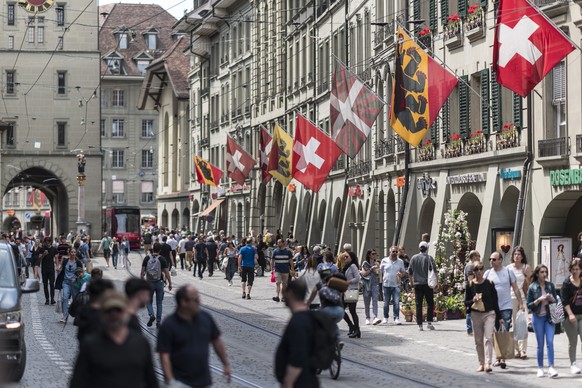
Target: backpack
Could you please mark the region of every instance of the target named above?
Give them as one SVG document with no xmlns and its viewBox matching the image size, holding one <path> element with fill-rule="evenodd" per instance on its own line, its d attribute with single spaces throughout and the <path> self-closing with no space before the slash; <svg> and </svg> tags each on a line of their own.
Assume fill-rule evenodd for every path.
<svg viewBox="0 0 582 388">
<path fill-rule="evenodd" d="M 146 265 L 146 280 L 151 281 L 159 281 L 161 278 L 161 263 L 158 255 L 152 255 L 154 256 L 149 256 L 149 259 Z"/>
<path fill-rule="evenodd" d="M 309 363 L 312 368 L 318 370 L 322 370 L 329 369 L 334 359 L 336 352 L 336 324 L 333 318 L 324 312 L 320 311 L 311 311 L 310 313 L 313 323 L 313 327 L 314 339 L 312 343 L 312 351 L 311 351 Z"/>
<path fill-rule="evenodd" d="M 70 316 L 75 317 L 80 308 L 85 305 L 88 304 L 89 300 L 89 295 L 87 290 L 80 292 L 75 298 L 69 307 L 68 311 Z"/>
</svg>

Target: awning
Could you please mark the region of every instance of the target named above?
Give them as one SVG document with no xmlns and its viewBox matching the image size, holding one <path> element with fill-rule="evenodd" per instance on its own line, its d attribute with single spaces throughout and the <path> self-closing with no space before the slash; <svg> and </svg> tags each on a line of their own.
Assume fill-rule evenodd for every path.
<svg viewBox="0 0 582 388">
<path fill-rule="evenodd" d="M 207 216 L 211 212 L 217 207 L 225 200 L 223 199 L 219 199 L 221 200 L 216 200 L 203 211 L 198 214 L 198 218 Z"/>
</svg>

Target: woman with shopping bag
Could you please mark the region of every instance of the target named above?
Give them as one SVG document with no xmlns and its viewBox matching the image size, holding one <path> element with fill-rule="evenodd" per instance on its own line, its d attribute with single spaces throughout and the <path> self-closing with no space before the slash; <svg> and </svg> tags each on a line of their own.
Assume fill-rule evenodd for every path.
<svg viewBox="0 0 582 388">
<path fill-rule="evenodd" d="M 570 275 L 564 282 L 561 289 L 561 298 L 567 318 L 563 324 L 568 339 L 569 347 L 569 357 L 571 374 L 579 374 L 582 372 L 580 368 L 576 363 L 576 357 L 578 337 L 582 338 L 582 279 L 581 281 L 582 267 L 581 260 L 575 257 L 569 267 Z"/>
<path fill-rule="evenodd" d="M 484 271 L 484 267 L 482 263 L 476 263 L 473 268 L 474 279 L 471 281 L 466 289 L 465 304 L 470 310 L 475 344 L 479 362 L 479 366 L 477 372 L 492 372 L 493 336 L 496 320 L 499 320 L 501 326 L 504 323 L 500 316 L 497 293 L 494 284 L 489 280 L 483 277 Z"/>
<path fill-rule="evenodd" d="M 532 284 L 529 286 L 527 294 L 527 305 L 532 313 L 532 322 L 537 342 L 537 360 L 538 368 L 537 377 L 544 377 L 543 363 L 544 349 L 544 342 L 547 342 L 548 356 L 548 377 L 555 378 L 558 374 L 554 367 L 554 349 L 553 342 L 556 328 L 555 324 L 551 322 L 548 310 L 549 304 L 556 302 L 557 298 L 556 290 L 554 284 L 548 281 L 548 269 L 545 265 L 541 264 L 536 267 L 532 276 Z"/>
</svg>

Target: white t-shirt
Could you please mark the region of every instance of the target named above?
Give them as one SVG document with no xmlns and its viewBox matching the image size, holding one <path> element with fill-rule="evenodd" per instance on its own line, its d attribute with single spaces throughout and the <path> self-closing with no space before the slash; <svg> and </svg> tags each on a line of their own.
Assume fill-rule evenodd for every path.
<svg viewBox="0 0 582 388">
<path fill-rule="evenodd" d="M 396 260 L 392 261 L 390 257 L 386 257 L 382 259 L 380 266 L 380 270 L 383 274 L 383 287 L 398 287 L 401 285 L 397 280 L 397 273 L 406 271 L 404 265 L 403 259 L 397 258 Z"/>
<path fill-rule="evenodd" d="M 511 283 L 516 282 L 516 278 L 515 274 L 506 267 L 502 267 L 498 272 L 492 269 L 487 270 L 484 275 L 484 278 L 489 280 L 493 282 L 495 286 L 498 296 L 498 302 L 499 310 L 512 310 L 511 289 Z"/>
</svg>

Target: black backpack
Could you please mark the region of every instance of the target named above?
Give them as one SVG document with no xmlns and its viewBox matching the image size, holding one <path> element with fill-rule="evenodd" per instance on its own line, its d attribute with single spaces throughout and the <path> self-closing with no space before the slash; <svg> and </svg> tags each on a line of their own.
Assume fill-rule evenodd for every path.
<svg viewBox="0 0 582 388">
<path fill-rule="evenodd" d="M 310 366 L 314 369 L 322 370 L 329 369 L 334 359 L 336 351 L 336 333 L 337 327 L 333 318 L 324 312 L 320 311 L 312 311 L 310 312 L 313 322 L 313 327 L 314 339 L 312 343 L 313 345 L 310 357 Z"/>
<path fill-rule="evenodd" d="M 89 300 L 89 295 L 87 290 L 80 292 L 75 298 L 69 307 L 69 308 L 68 312 L 70 316 L 75 317 L 80 308 L 85 305 L 88 304 Z"/>
</svg>

